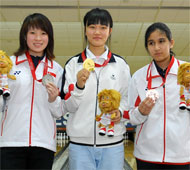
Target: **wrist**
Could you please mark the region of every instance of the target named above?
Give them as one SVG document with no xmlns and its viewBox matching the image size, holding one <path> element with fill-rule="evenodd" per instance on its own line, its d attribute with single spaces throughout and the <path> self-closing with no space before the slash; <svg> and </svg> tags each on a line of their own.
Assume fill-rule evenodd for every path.
<svg viewBox="0 0 190 170">
<path fill-rule="evenodd" d="M 76 87 L 81 90 L 84 90 L 85 86 L 81 88 L 77 83 L 76 81 Z"/>
</svg>

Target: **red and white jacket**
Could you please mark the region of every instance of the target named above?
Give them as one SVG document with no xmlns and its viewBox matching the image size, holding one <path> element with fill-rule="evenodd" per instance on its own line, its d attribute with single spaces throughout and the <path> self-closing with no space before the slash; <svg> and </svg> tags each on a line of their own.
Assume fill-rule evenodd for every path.
<svg viewBox="0 0 190 170">
<path fill-rule="evenodd" d="M 27 55 L 23 54 L 24 55 L 18 57 L 12 56 L 11 59 L 13 63 L 13 67 L 9 74 L 16 76 L 16 80 L 8 80 L 10 91 L 10 97 L 7 101 L 4 110 L 1 120 L 0 125 L 0 147 L 25 147 L 34 146 L 46 148 L 53 151 L 56 151 L 56 124 L 55 119 L 61 116 L 63 114 L 56 110 L 56 105 L 60 105 L 60 97 L 55 102 L 51 103 L 48 102 L 48 95 L 45 87 L 41 81 L 44 74 L 48 73 L 52 75 L 55 83 L 59 88 L 61 85 L 62 76 L 63 72 L 63 68 L 59 64 L 54 61 L 47 60 L 45 56 L 35 69 L 30 69 L 31 67 L 27 59 Z"/>
<path fill-rule="evenodd" d="M 180 87 L 177 83 L 177 73 L 179 65 L 183 61 L 179 61 L 173 57 L 172 58 L 170 64 L 166 73 L 166 77 L 165 81 L 158 73 L 154 62 L 150 64 L 145 66 L 134 73 L 132 80 L 129 87 L 129 104 L 130 110 L 129 112 L 125 111 L 123 116 L 128 119 L 133 125 L 137 125 L 136 131 L 135 146 L 134 154 L 136 158 L 146 161 L 151 162 L 163 163 L 186 164 L 190 163 L 190 112 L 186 110 L 179 110 L 180 97 L 179 93 Z M 138 107 L 139 103 L 146 98 L 146 92 L 147 88 L 155 88 L 159 94 L 159 98 L 156 103 L 151 112 L 148 116 L 144 116 L 139 112 Z"/>
</svg>

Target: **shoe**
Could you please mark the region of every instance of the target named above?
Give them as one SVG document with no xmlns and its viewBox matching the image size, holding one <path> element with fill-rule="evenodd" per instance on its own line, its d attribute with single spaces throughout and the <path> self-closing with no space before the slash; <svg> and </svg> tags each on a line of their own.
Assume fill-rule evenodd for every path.
<svg viewBox="0 0 190 170">
<path fill-rule="evenodd" d="M 180 102 L 179 107 L 181 110 L 185 110 L 186 108 L 186 103 L 184 102 Z"/>
<path fill-rule="evenodd" d="M 188 111 L 190 111 L 190 103 L 188 103 L 186 108 L 187 108 Z"/>
<path fill-rule="evenodd" d="M 113 129 L 109 129 L 107 135 L 109 137 L 113 137 L 114 135 L 114 130 Z"/>
<path fill-rule="evenodd" d="M 4 89 L 3 92 L 3 97 L 7 98 L 8 97 L 10 96 L 10 92 L 9 89 Z"/>
<path fill-rule="evenodd" d="M 1 87 L 0 89 L 0 95 L 4 94 L 3 93 L 3 89 Z"/>
<path fill-rule="evenodd" d="M 99 133 L 99 135 L 104 136 L 106 133 L 106 128 L 104 127 L 102 128 L 100 128 Z"/>
</svg>

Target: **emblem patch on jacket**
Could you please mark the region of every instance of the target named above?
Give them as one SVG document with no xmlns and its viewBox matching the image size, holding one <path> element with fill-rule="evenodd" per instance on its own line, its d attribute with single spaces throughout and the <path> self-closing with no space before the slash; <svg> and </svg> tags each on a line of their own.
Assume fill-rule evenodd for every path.
<svg viewBox="0 0 190 170">
<path fill-rule="evenodd" d="M 20 71 L 16 71 L 15 70 L 14 75 L 18 75 L 22 72 Z"/>
<path fill-rule="evenodd" d="M 116 77 L 113 73 L 111 76 L 111 79 L 116 80 Z"/>
</svg>

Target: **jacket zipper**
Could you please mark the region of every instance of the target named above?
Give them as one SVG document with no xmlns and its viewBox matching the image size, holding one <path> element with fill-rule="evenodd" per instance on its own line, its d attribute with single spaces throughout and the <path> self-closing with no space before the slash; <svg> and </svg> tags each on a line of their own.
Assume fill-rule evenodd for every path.
<svg viewBox="0 0 190 170">
<path fill-rule="evenodd" d="M 30 118 L 30 122 L 29 135 L 29 146 L 31 146 L 31 140 L 32 126 L 32 122 L 33 110 L 34 96 L 34 87 L 35 81 L 33 78 L 33 82 L 32 95 L 31 107 Z"/>
<path fill-rule="evenodd" d="M 164 163 L 165 159 L 166 145 L 166 102 L 165 89 L 165 84 L 163 85 L 164 95 L 164 142 L 163 140 L 164 144 L 164 147 L 163 160 L 162 160 Z"/>
<path fill-rule="evenodd" d="M 95 73 L 97 80 L 97 88 L 96 92 L 97 96 L 96 94 L 96 99 L 95 112 L 95 118 L 97 113 L 97 108 L 98 98 L 97 98 L 99 86 L 99 76 L 97 76 L 96 71 Z M 96 121 L 94 118 L 94 123 L 95 121 L 94 126 L 94 146 L 96 146 Z M 99 74 L 100 76 L 100 71 Z"/>
</svg>

